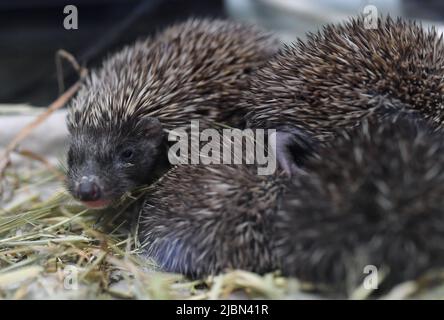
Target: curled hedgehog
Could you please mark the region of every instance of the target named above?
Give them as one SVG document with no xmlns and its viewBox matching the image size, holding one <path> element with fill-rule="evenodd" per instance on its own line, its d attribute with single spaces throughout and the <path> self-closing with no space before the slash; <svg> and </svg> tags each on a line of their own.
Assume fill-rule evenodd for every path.
<svg viewBox="0 0 444 320">
<path fill-rule="evenodd" d="M 127 192 L 139 186 L 151 183 L 168 169 L 167 148 L 168 144 L 164 132 L 175 128 L 189 126 L 191 120 L 201 120 L 201 127 L 216 122 L 237 126 L 240 117 L 236 115 L 237 104 L 241 91 L 247 86 L 249 74 L 265 62 L 278 49 L 278 42 L 270 35 L 250 26 L 219 20 L 191 20 L 168 28 L 152 39 L 143 40 L 125 48 L 108 58 L 99 69 L 93 70 L 70 106 L 67 121 L 70 134 L 70 145 L 68 159 L 67 187 L 74 197 L 89 207 L 96 208 L 106 207 Z"/>
<path fill-rule="evenodd" d="M 397 109 L 401 106 L 419 112 L 425 117 L 442 126 L 444 122 L 444 46 L 442 38 L 434 29 L 427 31 L 415 22 L 405 21 L 401 19 L 380 18 L 376 29 L 366 29 L 363 17 L 338 25 L 328 25 L 316 34 L 308 34 L 306 42 L 300 41 L 292 45 L 285 46 L 264 66 L 255 73 L 241 103 L 246 113 L 247 126 L 251 128 L 269 128 L 277 130 L 276 152 L 280 166 L 290 175 L 295 171 L 294 158 L 300 157 L 301 150 L 293 147 L 295 137 L 311 138 L 314 143 L 327 141 L 333 137 L 338 128 L 351 128 L 376 110 L 382 100 L 391 102 L 392 107 Z"/>
<path fill-rule="evenodd" d="M 305 169 L 308 174 L 294 178 L 282 199 L 277 226 L 276 249 L 281 257 L 283 273 L 320 284 L 338 292 L 352 292 L 365 278 L 364 267 L 373 265 L 380 271 L 383 291 L 403 281 L 412 280 L 431 269 L 444 267 L 443 229 L 444 225 L 444 136 L 441 130 L 413 114 L 402 114 L 379 121 L 364 120 L 357 128 L 338 134 L 338 138 L 321 148 L 315 157 L 307 161 Z"/>
<path fill-rule="evenodd" d="M 337 294 L 345 295 L 357 287 L 363 278 L 365 265 L 373 265 L 386 273 L 380 293 L 398 283 L 415 278 L 426 271 L 444 266 L 444 135 L 416 115 L 404 114 L 369 118 L 356 127 L 336 134 L 338 138 L 319 147 L 316 155 L 307 159 L 303 171 L 290 178 L 281 175 L 259 176 L 247 166 L 214 165 L 210 166 L 181 166 L 174 168 L 155 184 L 147 195 L 141 214 L 139 232 L 144 255 L 154 258 L 160 267 L 168 271 L 183 273 L 193 277 L 199 277 L 239 268 L 261 273 L 281 269 L 284 275 L 296 277 Z"/>
</svg>

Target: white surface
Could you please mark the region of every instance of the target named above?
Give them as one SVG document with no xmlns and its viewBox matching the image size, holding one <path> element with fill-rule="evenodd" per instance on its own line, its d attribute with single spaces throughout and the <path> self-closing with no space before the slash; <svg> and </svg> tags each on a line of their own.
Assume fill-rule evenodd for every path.
<svg viewBox="0 0 444 320">
<path fill-rule="evenodd" d="M 20 148 L 31 151 L 46 158 L 53 163 L 57 163 L 59 159 L 63 159 L 66 153 L 68 132 L 65 122 L 66 110 L 61 110 L 55 112 L 35 129 L 30 134 L 20 145 Z M 0 116 L 0 152 L 17 134 L 21 129 L 34 120 L 39 113 L 34 114 L 34 111 L 32 115 L 4 115 Z M 43 112 L 45 109 L 37 109 L 38 112 Z M 0 112 L 2 110 L 0 105 Z"/>
</svg>

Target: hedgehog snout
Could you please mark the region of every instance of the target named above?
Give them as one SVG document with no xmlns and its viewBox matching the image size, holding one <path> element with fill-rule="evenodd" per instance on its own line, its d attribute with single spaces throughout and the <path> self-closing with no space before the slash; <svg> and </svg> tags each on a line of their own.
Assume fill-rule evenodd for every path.
<svg viewBox="0 0 444 320">
<path fill-rule="evenodd" d="M 77 185 L 76 188 L 75 193 L 80 201 L 95 201 L 99 200 L 102 196 L 103 193 L 95 177 L 91 177 L 83 176 L 80 181 Z"/>
</svg>

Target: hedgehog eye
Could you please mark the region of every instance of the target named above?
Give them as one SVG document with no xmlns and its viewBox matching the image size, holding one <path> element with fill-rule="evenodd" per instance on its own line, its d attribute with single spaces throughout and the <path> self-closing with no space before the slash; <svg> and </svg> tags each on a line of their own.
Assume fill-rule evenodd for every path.
<svg viewBox="0 0 444 320">
<path fill-rule="evenodd" d="M 132 149 L 127 149 L 125 150 L 121 153 L 121 155 L 122 159 L 126 161 L 130 160 L 133 156 L 134 153 Z"/>
</svg>

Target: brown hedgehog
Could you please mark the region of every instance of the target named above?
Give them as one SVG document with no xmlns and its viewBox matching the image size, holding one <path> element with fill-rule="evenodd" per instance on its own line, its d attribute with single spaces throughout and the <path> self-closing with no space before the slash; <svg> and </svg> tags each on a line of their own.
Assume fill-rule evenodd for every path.
<svg viewBox="0 0 444 320">
<path fill-rule="evenodd" d="M 280 176 L 258 176 L 246 166 L 180 166 L 171 171 L 152 187 L 141 214 L 140 235 L 145 254 L 155 259 L 161 267 L 168 271 L 183 273 L 195 277 L 217 273 L 228 268 L 237 268 L 260 272 L 272 271 L 279 268 L 287 276 L 293 276 L 312 283 L 323 289 L 327 288 L 336 295 L 343 295 L 359 286 L 365 274 L 365 266 L 372 265 L 379 269 L 382 282 L 379 293 L 402 281 L 413 279 L 422 273 L 435 267 L 444 267 L 444 135 L 440 132 L 433 132 L 429 125 L 413 114 L 372 118 L 355 128 L 337 135 L 337 139 L 320 147 L 317 154 L 306 161 L 305 172 L 286 179 Z"/>
<path fill-rule="evenodd" d="M 277 198 L 283 185 L 273 176 L 257 176 L 249 166 L 237 165 L 184 165 L 173 168 L 152 186 L 152 191 L 147 196 L 141 215 L 139 229 L 144 255 L 154 258 L 163 270 L 180 273 L 196 278 L 217 273 L 229 268 L 246 269 L 262 273 L 277 266 L 271 239 L 271 220 L 277 211 Z"/>
<path fill-rule="evenodd" d="M 349 293 L 359 285 L 366 276 L 365 266 L 375 266 L 379 271 L 379 280 L 383 280 L 379 293 L 401 282 L 414 279 L 431 268 L 444 268 L 444 133 L 435 131 L 429 124 L 413 115 L 404 115 L 379 121 L 365 121 L 360 126 L 339 135 L 335 140 L 319 149 L 316 156 L 305 163 L 306 175 L 301 175 L 287 185 L 287 191 L 282 198 L 275 231 L 275 242 L 283 273 L 325 286 L 334 292 Z"/>
<path fill-rule="evenodd" d="M 294 136 L 310 137 L 315 143 L 330 140 L 338 128 L 350 128 L 358 124 L 360 120 L 373 113 L 380 104 L 380 100 L 391 101 L 392 107 L 397 108 L 401 105 L 409 109 L 418 111 L 424 116 L 440 125 L 444 124 L 444 44 L 441 36 L 435 30 L 425 31 L 418 23 L 388 18 L 378 20 L 378 29 L 366 29 L 362 17 L 341 25 L 328 25 L 316 34 L 309 34 L 306 42 L 300 41 L 293 45 L 285 47 L 252 77 L 251 86 L 244 96 L 242 105 L 248 112 L 246 117 L 249 128 L 270 128 L 278 130 L 276 150 L 279 162 L 284 170 L 291 175 L 292 171 L 293 157 L 298 157 L 299 150 L 292 150 Z"/>
<path fill-rule="evenodd" d="M 201 128 L 213 122 L 221 122 L 235 126 L 238 118 L 235 113 L 241 90 L 247 86 L 249 73 L 265 62 L 267 58 L 277 50 L 278 45 L 274 38 L 250 26 L 219 20 L 190 20 L 166 29 L 154 38 L 138 42 L 109 57 L 98 70 L 93 71 L 71 105 L 67 119 L 71 138 L 68 160 L 67 186 L 73 196 L 90 207 L 105 207 L 128 191 L 138 186 L 152 182 L 167 168 L 165 131 L 189 125 L 191 120 L 201 120 Z"/>
</svg>

